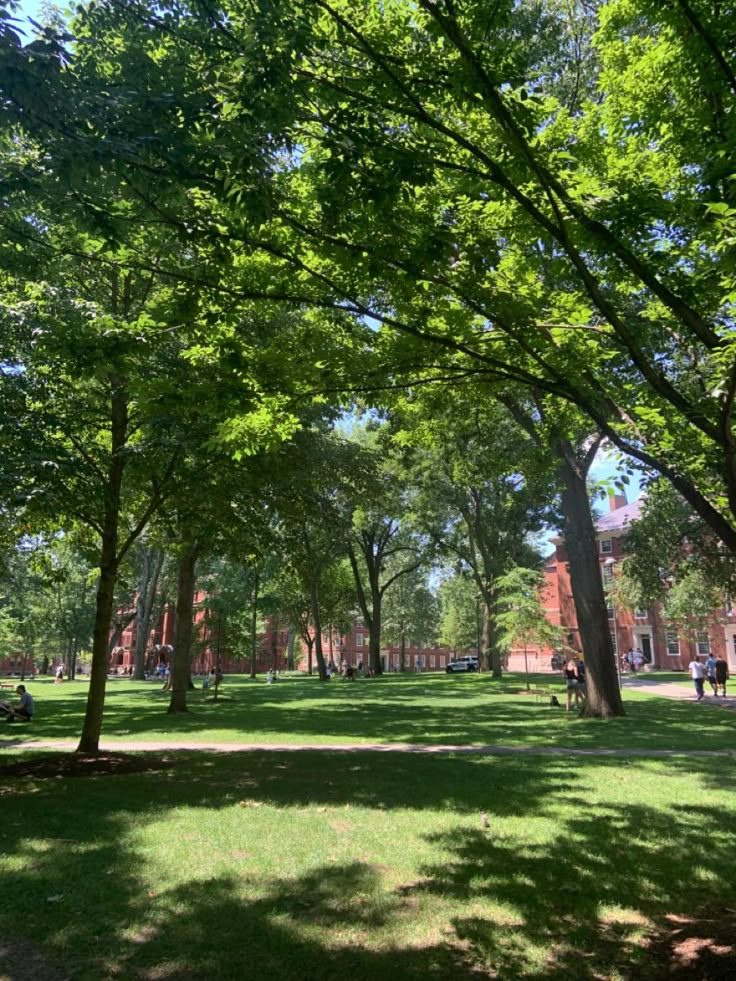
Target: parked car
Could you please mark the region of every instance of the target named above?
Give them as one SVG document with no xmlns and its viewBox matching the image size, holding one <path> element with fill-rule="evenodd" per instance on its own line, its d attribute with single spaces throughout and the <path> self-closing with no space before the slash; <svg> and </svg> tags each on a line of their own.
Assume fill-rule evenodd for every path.
<svg viewBox="0 0 736 981">
<path fill-rule="evenodd" d="M 479 659 L 475 656 L 464 656 L 452 661 L 450 661 L 446 667 L 446 673 L 469 672 L 476 672 L 479 668 Z"/>
</svg>

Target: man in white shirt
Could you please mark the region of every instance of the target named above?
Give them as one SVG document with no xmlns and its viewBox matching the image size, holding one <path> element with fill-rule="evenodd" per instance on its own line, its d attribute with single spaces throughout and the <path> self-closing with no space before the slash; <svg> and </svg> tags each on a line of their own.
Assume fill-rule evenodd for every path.
<svg viewBox="0 0 736 981">
<path fill-rule="evenodd" d="M 689 671 L 694 683 L 698 701 L 702 700 L 704 696 L 704 682 L 705 670 L 703 664 L 702 665 L 696 655 L 691 661 L 688 666 Z"/>
</svg>

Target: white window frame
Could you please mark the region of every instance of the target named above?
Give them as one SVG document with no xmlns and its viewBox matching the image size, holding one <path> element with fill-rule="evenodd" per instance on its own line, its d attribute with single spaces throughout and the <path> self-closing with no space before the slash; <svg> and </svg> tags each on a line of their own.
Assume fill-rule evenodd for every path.
<svg viewBox="0 0 736 981">
<path fill-rule="evenodd" d="M 607 616 L 608 620 L 615 620 L 615 608 L 613 603 L 607 603 Z"/>
<path fill-rule="evenodd" d="M 601 539 L 600 544 L 600 550 L 601 554 L 607 554 L 609 555 L 613 553 L 613 540 L 609 538 L 610 539 Z"/>
<path fill-rule="evenodd" d="M 618 652 L 617 635 L 615 630 L 610 630 L 610 635 L 614 654 L 617 654 Z"/>
<path fill-rule="evenodd" d="M 640 609 L 636 608 L 634 612 L 635 619 L 642 619 L 646 620 L 648 617 L 648 610 L 644 609 Z"/>
<path fill-rule="evenodd" d="M 736 614 L 734 610 L 733 600 L 731 596 L 726 596 L 724 601 L 724 605 L 726 616 L 732 617 Z"/>
<path fill-rule="evenodd" d="M 680 643 L 678 631 L 675 629 L 669 628 L 665 630 L 665 648 L 668 656 L 679 657 L 681 652 L 680 649 Z M 672 645 L 676 645 L 677 650 L 672 650 Z"/>
<path fill-rule="evenodd" d="M 602 580 L 604 587 L 609 585 L 613 582 L 614 578 L 614 573 L 612 565 L 602 565 Z"/>
<path fill-rule="evenodd" d="M 430 667 L 431 669 L 435 669 L 436 665 L 436 657 L 434 654 L 430 654 L 432 655 L 429 655 Z"/>
<path fill-rule="evenodd" d="M 356 633 L 356 647 L 364 647 L 364 633 Z"/>
<path fill-rule="evenodd" d="M 703 631 L 697 631 L 696 638 L 696 647 L 698 656 L 708 656 L 711 652 L 710 638 L 707 630 Z"/>
</svg>

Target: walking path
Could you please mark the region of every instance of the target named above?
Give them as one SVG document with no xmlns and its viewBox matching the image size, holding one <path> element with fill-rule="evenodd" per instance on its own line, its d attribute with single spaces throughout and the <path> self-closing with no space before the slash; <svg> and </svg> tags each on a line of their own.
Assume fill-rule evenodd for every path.
<svg viewBox="0 0 736 981">
<path fill-rule="evenodd" d="M 623 687 L 647 693 L 680 701 L 697 702 L 692 684 L 687 687 L 678 683 L 659 681 L 650 675 L 641 675 L 633 676 L 629 675 L 622 679 Z M 736 709 L 736 697 L 732 696 L 725 697 L 711 695 L 712 693 L 707 692 L 700 704 L 730 709 Z"/>
<path fill-rule="evenodd" d="M 602 748 L 531 746 L 518 746 L 403 743 L 300 744 L 191 742 L 181 741 L 162 742 L 158 741 L 102 741 L 99 750 L 104 753 L 127 752 L 220 752 L 224 753 L 249 752 L 296 752 L 347 753 L 371 752 L 378 753 L 440 754 L 452 753 L 467 755 L 500 756 L 545 756 L 558 757 L 581 756 L 635 757 L 657 757 L 692 756 L 705 757 L 735 756 L 736 752 L 728 750 L 685 750 L 630 748 Z M 41 749 L 72 752 L 78 743 L 72 740 L 46 740 L 30 741 L 18 740 L 0 740 L 0 749 Z"/>
</svg>

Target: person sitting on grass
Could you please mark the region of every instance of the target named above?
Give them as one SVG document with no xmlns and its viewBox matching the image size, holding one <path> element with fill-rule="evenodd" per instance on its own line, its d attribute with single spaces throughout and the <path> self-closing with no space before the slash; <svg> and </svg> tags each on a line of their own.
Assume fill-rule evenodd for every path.
<svg viewBox="0 0 736 981">
<path fill-rule="evenodd" d="M 9 722 L 18 719 L 25 721 L 30 721 L 34 713 L 34 699 L 27 691 L 24 685 L 21 684 L 17 686 L 16 691 L 19 697 L 19 701 L 15 706 L 7 702 L 0 702 L 0 711 L 7 713 Z"/>
</svg>

